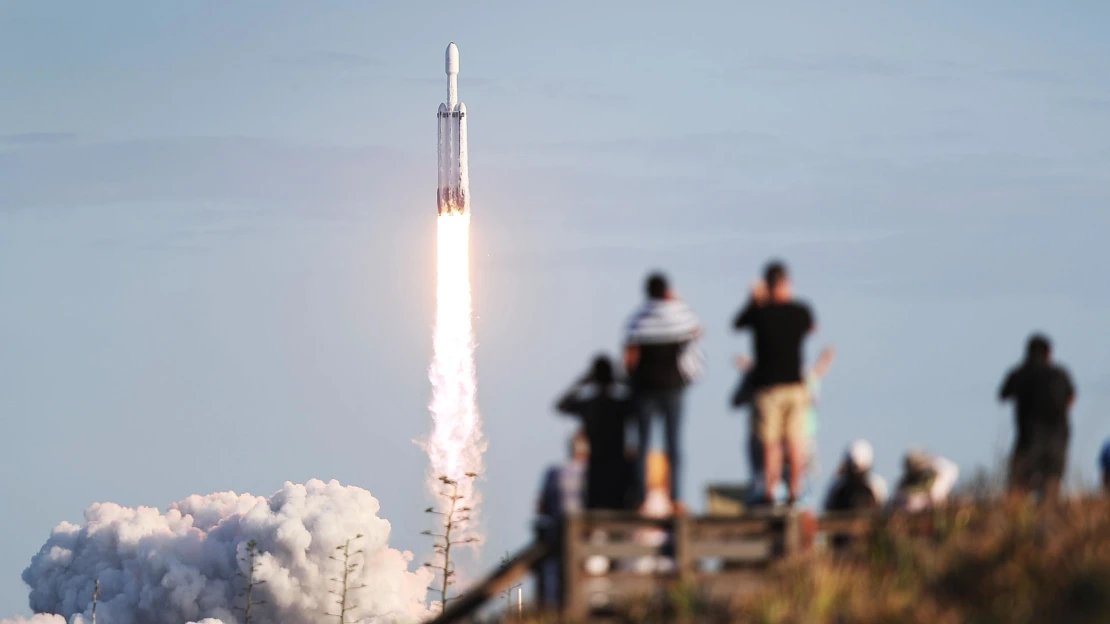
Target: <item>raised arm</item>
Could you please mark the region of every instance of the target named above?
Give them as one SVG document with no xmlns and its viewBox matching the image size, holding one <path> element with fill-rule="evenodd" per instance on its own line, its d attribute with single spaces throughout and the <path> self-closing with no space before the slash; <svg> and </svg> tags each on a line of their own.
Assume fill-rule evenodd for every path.
<svg viewBox="0 0 1110 624">
<path fill-rule="evenodd" d="M 831 367 L 835 358 L 835 351 L 833 347 L 827 345 L 821 352 L 812 370 L 813 374 L 818 378 L 822 378 L 827 374 Z"/>
<path fill-rule="evenodd" d="M 751 326 L 753 321 L 755 310 L 758 306 L 753 301 L 749 301 L 741 310 L 734 319 L 733 324 L 734 329 L 739 330 L 747 328 Z"/>
<path fill-rule="evenodd" d="M 581 397 L 582 391 L 582 381 L 577 381 L 571 386 L 557 402 L 555 407 L 558 412 L 568 415 L 576 415 L 580 413 L 583 401 Z"/>
<path fill-rule="evenodd" d="M 750 299 L 736 316 L 733 323 L 733 328 L 738 330 L 750 327 L 754 321 L 755 313 L 758 308 L 768 301 L 769 295 L 766 285 L 762 280 L 758 280 L 752 285 Z"/>
<path fill-rule="evenodd" d="M 999 389 L 998 395 L 1000 401 L 1006 401 L 1015 397 L 1017 389 L 1017 371 L 1013 371 L 1008 374 Z"/>
</svg>

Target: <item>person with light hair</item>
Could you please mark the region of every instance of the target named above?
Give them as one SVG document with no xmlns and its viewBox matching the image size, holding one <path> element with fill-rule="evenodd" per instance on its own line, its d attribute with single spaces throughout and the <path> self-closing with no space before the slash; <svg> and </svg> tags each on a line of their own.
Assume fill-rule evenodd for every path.
<svg viewBox="0 0 1110 624">
<path fill-rule="evenodd" d="M 666 455 L 657 451 L 650 451 L 647 457 L 645 477 L 647 492 L 639 513 L 644 517 L 661 519 L 671 517 L 678 511 L 670 492 L 671 474 L 672 469 Z M 643 556 L 632 561 L 632 570 L 639 574 L 660 573 L 669 573 L 674 571 L 675 563 L 673 558 L 666 556 Z M 667 531 L 660 528 L 636 529 L 633 540 L 641 546 L 664 547 L 673 540 L 673 536 Z"/>
<path fill-rule="evenodd" d="M 830 488 L 824 506 L 827 511 L 851 511 L 880 508 L 886 501 L 888 490 L 886 482 L 872 471 L 874 454 L 871 444 L 866 440 L 861 439 L 853 442 L 847 449 L 836 478 Z"/>
<path fill-rule="evenodd" d="M 958 468 L 955 463 L 945 458 L 927 453 L 918 449 L 911 449 L 903 458 L 904 472 L 892 501 L 892 507 L 896 510 L 916 512 L 943 506 L 946 502 L 958 478 Z"/>
</svg>

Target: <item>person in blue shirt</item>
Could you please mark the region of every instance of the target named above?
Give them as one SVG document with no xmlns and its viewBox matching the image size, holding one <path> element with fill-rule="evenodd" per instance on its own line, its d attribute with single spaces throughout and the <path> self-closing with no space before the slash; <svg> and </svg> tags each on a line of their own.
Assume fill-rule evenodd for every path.
<svg viewBox="0 0 1110 624">
<path fill-rule="evenodd" d="M 1101 471 L 1102 485 L 1105 493 L 1110 494 L 1110 439 L 1108 439 L 1103 446 L 1099 456 L 1099 466 Z"/>
<path fill-rule="evenodd" d="M 561 560 L 563 523 L 568 515 L 581 513 L 585 502 L 585 477 L 590 450 L 588 441 L 584 432 L 579 431 L 572 437 L 569 449 L 570 457 L 565 462 L 551 466 L 545 471 L 536 505 L 537 518 L 534 527 L 537 540 L 549 544 L 553 554 L 538 563 L 536 568 L 537 600 L 542 606 L 558 607 L 561 601 L 563 569 Z"/>
</svg>

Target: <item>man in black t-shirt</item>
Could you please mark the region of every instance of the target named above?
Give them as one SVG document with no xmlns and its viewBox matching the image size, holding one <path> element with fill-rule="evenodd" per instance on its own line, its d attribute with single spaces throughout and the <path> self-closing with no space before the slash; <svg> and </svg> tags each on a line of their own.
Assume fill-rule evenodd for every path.
<svg viewBox="0 0 1110 624">
<path fill-rule="evenodd" d="M 636 401 L 639 425 L 638 479 L 641 498 L 646 494 L 645 479 L 646 459 L 650 446 L 651 425 L 654 419 L 661 419 L 665 432 L 665 446 L 670 468 L 670 491 L 674 501 L 680 502 L 680 467 L 679 434 L 684 389 L 697 374 L 699 365 L 691 350 L 691 345 L 701 334 L 700 322 L 687 305 L 673 293 L 664 275 L 656 273 L 649 276 L 646 285 L 647 300 L 630 318 L 626 331 L 624 361 Z"/>
<path fill-rule="evenodd" d="M 1010 486 L 1013 491 L 1034 491 L 1044 496 L 1055 497 L 1065 470 L 1070 431 L 1068 413 L 1075 396 L 1075 389 L 1067 370 L 1051 363 L 1051 344 L 1045 336 L 1035 335 L 1029 339 L 1025 361 L 1008 373 L 999 391 L 1000 401 L 1015 400 L 1015 413 L 1016 437 L 1010 463 Z"/>
<path fill-rule="evenodd" d="M 772 262 L 765 269 L 763 281 L 753 287 L 751 299 L 734 321 L 734 329 L 750 329 L 753 333 L 755 361 L 751 374 L 755 392 L 754 401 L 756 434 L 764 449 L 765 492 L 773 493 L 781 478 L 783 448 L 785 443 L 790 466 L 789 500 L 792 504 L 798 497 L 805 464 L 805 416 L 809 403 L 809 396 L 801 376 L 803 368 L 802 346 L 805 338 L 814 328 L 813 314 L 805 304 L 795 301 L 786 267 L 781 262 Z"/>
</svg>

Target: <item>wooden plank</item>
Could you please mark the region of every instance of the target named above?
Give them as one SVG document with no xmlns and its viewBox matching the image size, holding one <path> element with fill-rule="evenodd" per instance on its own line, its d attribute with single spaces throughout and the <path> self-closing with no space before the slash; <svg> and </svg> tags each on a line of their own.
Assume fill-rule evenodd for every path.
<svg viewBox="0 0 1110 624">
<path fill-rule="evenodd" d="M 784 529 L 783 542 L 783 554 L 788 557 L 793 556 L 801 551 L 801 545 L 802 541 L 800 516 L 796 513 L 790 513 L 786 518 Z"/>
<path fill-rule="evenodd" d="M 587 580 L 583 593 L 588 607 L 602 603 L 607 607 L 626 605 L 635 600 L 645 600 L 667 590 L 678 581 L 674 578 L 647 574 L 641 575 L 625 574 Z M 570 619 L 568 614 L 567 619 L 571 621 L 579 621 Z"/>
<path fill-rule="evenodd" d="M 647 556 L 658 556 L 662 555 L 663 548 L 641 544 L 633 541 L 615 541 L 613 542 L 586 543 L 580 544 L 579 555 L 583 559 L 593 556 L 600 556 L 612 559 L 623 559 Z"/>
<path fill-rule="evenodd" d="M 718 558 L 725 560 L 757 563 L 767 561 L 772 557 L 774 550 L 772 540 L 768 539 L 755 540 L 735 541 L 701 540 L 693 542 L 691 546 L 691 557 L 695 559 Z"/>
<path fill-rule="evenodd" d="M 583 575 L 583 558 L 581 549 L 584 544 L 579 540 L 582 533 L 582 519 L 578 514 L 573 514 L 564 519 L 563 568 L 564 577 L 563 592 L 564 599 L 563 603 L 565 616 L 573 621 L 581 620 L 588 616 L 588 603 L 580 585 Z"/>
<path fill-rule="evenodd" d="M 691 530 L 692 520 L 685 516 L 680 516 L 675 519 L 675 525 L 673 538 L 675 563 L 679 577 L 684 581 L 689 580 L 694 572 L 695 559 L 692 555 L 694 550 L 691 539 Z"/>
<path fill-rule="evenodd" d="M 746 521 L 736 522 L 732 524 L 705 523 L 700 519 L 691 526 L 691 533 L 694 539 L 720 539 L 765 536 L 781 528 L 777 524 L 766 520 Z"/>
</svg>

